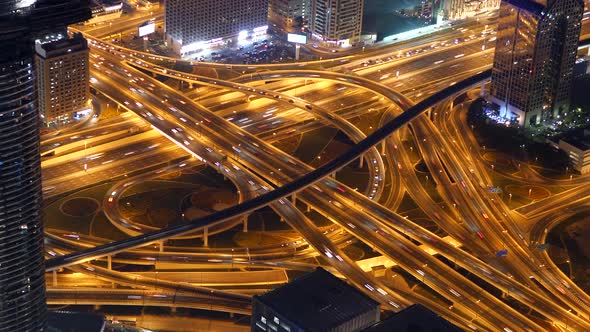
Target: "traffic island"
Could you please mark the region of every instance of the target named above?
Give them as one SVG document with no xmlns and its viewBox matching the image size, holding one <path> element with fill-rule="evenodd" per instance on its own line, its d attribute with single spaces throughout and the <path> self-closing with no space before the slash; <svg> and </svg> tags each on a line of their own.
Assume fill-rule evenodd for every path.
<svg viewBox="0 0 590 332">
<path fill-rule="evenodd" d="M 78 197 L 76 198 L 68 199 L 61 204 L 59 208 L 62 213 L 71 217 L 88 217 L 93 215 L 97 213 L 100 209 L 100 203 L 93 198 L 85 197 Z"/>
</svg>

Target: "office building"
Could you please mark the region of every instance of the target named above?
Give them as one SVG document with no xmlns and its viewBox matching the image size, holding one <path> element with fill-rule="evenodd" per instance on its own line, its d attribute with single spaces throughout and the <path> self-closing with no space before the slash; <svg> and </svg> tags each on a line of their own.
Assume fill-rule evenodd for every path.
<svg viewBox="0 0 590 332">
<path fill-rule="evenodd" d="M 269 28 L 278 34 L 283 35 L 290 33 L 300 33 L 304 22 L 309 19 L 310 4 L 310 0 L 269 0 L 269 10 L 268 14 Z"/>
<path fill-rule="evenodd" d="M 362 20 L 363 12 L 364 0 L 311 0 L 310 29 L 312 38 L 326 47 L 345 47 L 350 46 L 359 41 L 361 37 Z"/>
<path fill-rule="evenodd" d="M 562 137 L 552 140 L 547 140 L 548 143 L 556 149 L 560 149 L 566 153 L 570 160 L 570 164 L 574 170 L 582 174 L 590 173 L 590 129 L 582 129 L 573 131 Z"/>
<path fill-rule="evenodd" d="M 39 109 L 42 121 L 47 124 L 61 125 L 73 119 L 76 114 L 89 111 L 89 52 L 86 40 L 79 32 L 72 38 L 45 43 L 37 42 L 35 46 L 36 51 L 35 64 Z"/>
<path fill-rule="evenodd" d="M 212 0 L 170 0 L 166 2 L 165 15 L 165 26 L 166 40 L 176 53 L 182 54 L 196 51 L 213 46 L 224 38 L 245 38 L 257 34 L 265 34 L 268 27 L 268 0 L 230 0 L 226 1 Z"/>
<path fill-rule="evenodd" d="M 251 319 L 251 331 L 303 332 L 360 331 L 378 322 L 380 313 L 379 303 L 371 299 L 360 291 L 321 268 L 317 268 L 314 272 L 309 273 L 291 282 L 263 295 L 253 297 L 253 313 Z"/>
<path fill-rule="evenodd" d="M 521 126 L 537 125 L 546 120 L 552 119 L 569 108 L 569 102 L 584 4 L 582 0 L 549 0 L 545 3 L 522 0 L 503 0 L 500 6 L 499 20 L 491 86 L 491 101 L 500 106 L 500 116 L 508 121 L 517 123 Z"/>
<path fill-rule="evenodd" d="M 34 50 L 34 41 L 37 37 L 48 33 L 56 27 L 85 20 L 90 17 L 90 10 L 85 2 L 75 0 L 59 2 L 48 0 L 40 0 L 36 2 L 23 1 L 1 2 L 0 8 L 0 195 L 0 331 L 22 332 L 29 331 L 45 331 L 47 312 L 45 300 L 45 291 L 43 245 L 43 230 L 40 210 L 42 201 L 39 147 L 39 119 L 35 86 L 33 56 Z"/>
</svg>

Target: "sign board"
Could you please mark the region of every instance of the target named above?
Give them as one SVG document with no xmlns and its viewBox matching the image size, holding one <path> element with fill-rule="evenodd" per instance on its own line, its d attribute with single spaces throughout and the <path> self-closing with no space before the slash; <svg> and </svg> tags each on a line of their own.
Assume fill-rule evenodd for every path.
<svg viewBox="0 0 590 332">
<path fill-rule="evenodd" d="M 287 37 L 289 43 L 290 42 L 302 44 L 305 44 L 307 41 L 307 37 L 306 35 L 294 34 L 289 33 Z"/>
<path fill-rule="evenodd" d="M 153 22 L 147 22 L 139 26 L 139 34 L 138 32 L 139 37 L 147 36 L 148 35 L 155 32 L 155 23 Z"/>
</svg>

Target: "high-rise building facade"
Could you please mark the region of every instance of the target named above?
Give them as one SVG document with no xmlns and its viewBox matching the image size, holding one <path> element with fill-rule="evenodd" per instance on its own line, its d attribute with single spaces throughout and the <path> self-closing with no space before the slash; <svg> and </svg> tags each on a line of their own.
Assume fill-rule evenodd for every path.
<svg viewBox="0 0 590 332">
<path fill-rule="evenodd" d="M 50 31 L 56 26 L 82 21 L 90 17 L 90 10 L 85 2 L 74 0 L 59 2 L 48 0 L 36 1 L 0 1 L 0 271 L 0 331 L 22 332 L 29 331 L 44 331 L 46 326 L 45 286 L 43 256 L 43 230 L 40 210 L 42 201 L 39 147 L 39 118 L 35 86 L 33 57 L 34 41 L 38 36 Z"/>
<path fill-rule="evenodd" d="M 269 0 L 269 11 L 268 13 L 269 27 L 276 33 L 282 34 L 302 32 L 297 30 L 309 18 L 310 12 L 310 0 Z"/>
<path fill-rule="evenodd" d="M 213 0 L 170 0 L 166 2 L 165 17 L 165 24 L 166 40 L 176 52 L 180 54 L 198 50 L 207 47 L 207 44 L 214 43 L 216 39 L 237 36 L 241 34 L 265 33 L 268 27 L 268 0 L 229 0 L 225 1 Z"/>
<path fill-rule="evenodd" d="M 33 73 L 32 46 L 27 44 L 26 28 L 7 40 L 7 34 L 0 27 L 0 138 L 0 331 L 43 331 L 46 312 L 45 307 L 43 257 L 42 247 L 43 235 L 40 217 L 41 193 L 41 180 L 39 158 L 39 119 L 35 103 L 36 99 Z M 0 16 L 0 24 L 5 23 L 5 17 Z"/>
<path fill-rule="evenodd" d="M 344 47 L 349 46 L 360 40 L 361 36 L 363 8 L 364 4 L 364 0 L 311 0 L 310 29 L 312 38 L 320 42 L 325 46 L 332 47 Z"/>
<path fill-rule="evenodd" d="M 573 76 L 573 71 L 576 57 L 584 5 L 583 0 L 548 0 L 547 4 L 523 0 L 503 0 L 500 6 L 499 20 L 490 94 L 491 100 L 500 106 L 500 115 L 509 121 L 517 122 L 521 126 L 539 125 L 544 120 L 553 118 L 559 114 L 568 110 Z"/>
<path fill-rule="evenodd" d="M 37 88 L 39 100 L 39 109 L 43 123 L 59 125 L 72 119 L 75 113 L 87 110 L 89 106 L 89 53 L 87 42 L 79 32 L 72 38 L 45 43 L 37 42 L 35 46 L 36 51 L 35 62 Z"/>
</svg>

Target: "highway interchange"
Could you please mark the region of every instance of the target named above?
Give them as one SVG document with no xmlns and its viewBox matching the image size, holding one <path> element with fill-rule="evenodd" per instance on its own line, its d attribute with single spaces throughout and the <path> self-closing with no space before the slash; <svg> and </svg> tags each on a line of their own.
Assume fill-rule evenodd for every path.
<svg viewBox="0 0 590 332">
<path fill-rule="evenodd" d="M 258 66 L 206 64 L 231 81 L 180 72 L 169 66 L 178 62 L 119 48 L 92 37 L 91 70 L 93 88 L 144 120 L 154 129 L 119 140 L 128 144 L 107 148 L 101 145 L 88 149 L 86 141 L 119 132 L 143 122 L 136 117 L 125 119 L 129 126 L 91 129 L 44 142 L 50 151 L 55 140 L 72 145 L 74 150 L 61 161 L 44 160 L 44 188 L 51 195 L 110 179 L 128 169 L 141 170 L 136 176 L 124 177 L 109 190 L 102 205 L 107 216 L 130 239 L 107 244 L 107 240 L 70 239 L 48 231 L 48 271 L 63 267 L 107 281 L 149 289 L 155 287 L 163 292 L 139 294 L 135 290 L 119 289 L 108 296 L 99 290 L 70 291 L 60 288 L 49 288 L 50 303 L 105 303 L 129 305 L 173 305 L 177 295 L 182 294 L 176 305 L 247 314 L 250 300 L 241 293 L 123 273 L 88 262 L 96 258 L 137 263 L 146 257 L 175 264 L 238 265 L 304 270 L 312 267 L 296 262 L 298 258 L 322 255 L 334 270 L 388 308 L 395 311 L 418 301 L 460 326 L 470 330 L 539 331 L 548 328 L 510 306 L 424 250 L 418 243 L 454 262 L 512 298 L 533 309 L 563 330 L 590 331 L 590 298 L 553 265 L 546 252 L 535 250 L 535 243 L 544 243 L 547 228 L 556 224 L 555 207 L 567 206 L 571 213 L 583 210 L 587 202 L 587 176 L 568 181 L 569 191 L 548 198 L 530 213 L 513 211 L 488 192 L 494 167 L 482 159 L 480 151 L 469 134 L 465 137 L 458 109 L 451 101 L 460 93 L 474 94 L 488 76 L 494 48 L 493 18 L 483 18 L 408 43 L 361 54 L 304 64 Z M 238 188 L 240 204 L 192 222 L 160 231 L 137 224 L 118 213 L 117 204 L 125 189 L 138 182 L 205 162 L 229 179 Z M 187 236 L 206 236 L 247 222 L 248 214 L 267 204 L 302 236 L 300 240 L 266 248 L 227 248 L 191 252 L 162 245 L 166 239 Z M 319 168 L 313 168 L 269 143 L 325 125 L 335 127 L 359 144 Z M 440 301 L 396 287 L 363 271 L 342 249 L 351 236 L 366 243 L 446 300 Z M 394 211 L 406 191 L 425 214 L 466 249 L 458 248 Z M 407 134 L 395 130 L 411 122 L 411 135 L 446 205 L 435 203 L 414 170 L 413 150 L 408 151 Z M 338 181 L 337 171 L 352 161 L 367 165 L 369 175 L 364 193 Z M 326 230 L 319 229 L 295 204 L 298 200 L 340 226 Z M 200 88 L 195 99 L 159 82 L 154 76 L 176 78 Z M 350 121 L 367 112 L 382 113 L 380 127 L 363 132 Z M 508 247 L 511 254 L 498 260 L 494 253 Z M 433 106 L 430 117 L 419 115 Z M 167 165 L 160 165 L 162 160 L 178 160 Z M 534 225 L 529 234 L 524 225 Z"/>
</svg>

